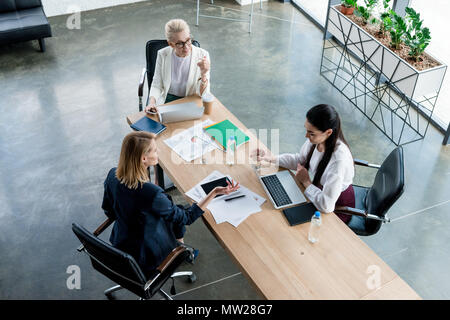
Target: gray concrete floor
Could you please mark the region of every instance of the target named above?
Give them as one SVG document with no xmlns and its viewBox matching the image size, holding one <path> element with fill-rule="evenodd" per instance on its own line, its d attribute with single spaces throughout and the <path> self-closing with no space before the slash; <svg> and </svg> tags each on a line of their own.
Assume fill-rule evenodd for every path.
<svg viewBox="0 0 450 320">
<path fill-rule="evenodd" d="M 64 16 L 50 18 L 54 36 L 47 40 L 47 53 L 38 53 L 37 41 L 0 46 L 0 299 L 104 299 L 103 290 L 114 284 L 92 269 L 86 256 L 77 252 L 78 241 L 71 231 L 71 223 L 75 221 L 92 230 L 104 219 L 100 206 L 103 193 L 103 181 L 109 169 L 117 164 L 122 139 L 130 130 L 125 121 L 126 115 L 137 111 L 137 82 L 145 61 L 145 42 L 150 39 L 163 38 L 163 24 L 171 18 L 181 17 L 191 25 L 193 35 L 210 54 L 212 61 L 212 92 L 250 129 L 280 129 L 280 152 L 296 152 L 305 140 L 303 126 L 306 110 L 317 103 L 328 103 L 337 107 L 343 121 L 343 129 L 355 157 L 380 163 L 395 146 L 319 75 L 323 33 L 289 4 L 271 1 L 255 14 L 252 34 L 247 34 L 247 24 L 201 17 L 199 28 L 195 26 L 195 1 L 156 0 L 81 13 L 81 30 L 68 30 Z M 450 177 L 450 149 L 441 145 L 442 135 L 431 127 L 425 139 L 405 146 L 406 191 L 389 212 L 392 222 L 385 226 L 375 235 L 362 239 L 425 299 L 450 299 L 449 247 Z M 257 299 L 261 298 L 199 219 L 187 229 L 186 242 L 200 249 L 200 256 L 194 266 L 184 266 L 197 272 L 198 281 L 193 284 L 177 281 L 178 299 Z M 205 14 L 246 18 L 242 8 L 232 2 L 216 0 L 213 7 L 203 0 L 202 9 Z M 72 264 L 81 268 L 81 290 L 70 290 L 66 287 L 67 269 Z M 356 184 L 371 185 L 375 173 L 369 169 L 357 169 Z M 134 295 L 124 292 L 117 292 L 118 299 L 136 299 Z M 172 192 L 179 203 L 184 201 L 179 193 Z M 100 237 L 106 240 L 109 236 L 109 230 Z"/>
</svg>

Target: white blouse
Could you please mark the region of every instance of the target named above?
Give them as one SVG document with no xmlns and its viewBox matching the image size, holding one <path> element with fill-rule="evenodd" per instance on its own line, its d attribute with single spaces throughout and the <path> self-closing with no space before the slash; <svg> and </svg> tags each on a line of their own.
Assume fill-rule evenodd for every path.
<svg viewBox="0 0 450 320">
<path fill-rule="evenodd" d="M 168 91 L 169 94 L 175 95 L 183 98 L 186 94 L 186 87 L 188 80 L 189 73 L 192 53 L 185 57 L 178 57 L 175 53 L 174 49 L 172 54 L 171 75 L 171 82 L 170 87 Z"/>
<path fill-rule="evenodd" d="M 306 188 L 305 193 L 306 197 L 312 202 L 319 211 L 327 213 L 334 211 L 336 202 L 342 192 L 346 190 L 353 181 L 354 173 L 354 167 L 353 158 L 347 145 L 338 139 L 335 150 L 320 180 L 320 184 L 323 186 L 323 190 L 312 184 Z M 297 164 L 305 165 L 310 149 L 312 145 L 308 138 L 301 148 L 300 153 L 292 154 L 282 154 L 278 156 L 278 161 L 280 166 L 291 170 L 297 170 Z M 325 152 L 319 152 L 316 147 L 313 153 L 310 162 L 309 172 L 312 181 L 316 172 L 318 165 Z"/>
</svg>

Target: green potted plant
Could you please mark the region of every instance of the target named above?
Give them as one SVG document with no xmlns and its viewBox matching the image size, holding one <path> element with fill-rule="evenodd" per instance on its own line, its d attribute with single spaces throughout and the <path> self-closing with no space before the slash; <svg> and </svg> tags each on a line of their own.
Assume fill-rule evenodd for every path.
<svg viewBox="0 0 450 320">
<path fill-rule="evenodd" d="M 380 15 L 380 19 L 379 24 L 380 28 L 379 29 L 379 33 L 382 37 L 386 37 L 386 33 L 390 31 L 392 25 L 392 21 L 393 11 L 389 8 L 389 4 L 390 0 L 383 0 L 383 4 L 384 10 Z"/>
<path fill-rule="evenodd" d="M 356 9 L 357 13 L 358 16 L 362 17 L 363 21 L 363 24 L 366 25 L 369 21 L 369 20 L 372 15 L 374 9 L 377 4 L 378 0 L 364 0 L 365 6 L 356 5 Z M 371 21 L 372 23 L 377 20 L 376 19 L 372 19 Z"/>
<path fill-rule="evenodd" d="M 391 41 L 390 46 L 398 50 L 403 42 L 404 36 L 407 30 L 407 28 L 406 23 L 402 17 L 398 15 L 394 12 L 393 17 L 392 24 L 390 29 Z"/>
<path fill-rule="evenodd" d="M 428 28 L 423 28 L 422 25 L 423 20 L 420 20 L 420 14 L 413 9 L 408 7 L 405 10 L 407 14 L 405 18 L 407 22 L 407 29 L 405 35 L 405 44 L 410 48 L 409 55 L 417 62 L 424 51 L 429 44 L 431 39 L 430 32 Z"/>
<path fill-rule="evenodd" d="M 341 2 L 340 11 L 345 15 L 349 15 L 353 14 L 354 10 L 357 6 L 356 0 L 342 0 Z"/>
</svg>

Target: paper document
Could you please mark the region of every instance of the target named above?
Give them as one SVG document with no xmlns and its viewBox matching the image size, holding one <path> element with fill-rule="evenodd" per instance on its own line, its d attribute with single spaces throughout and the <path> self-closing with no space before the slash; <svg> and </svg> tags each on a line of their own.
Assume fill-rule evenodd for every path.
<svg viewBox="0 0 450 320">
<path fill-rule="evenodd" d="M 236 227 L 250 215 L 261 211 L 261 206 L 266 200 L 266 199 L 253 192 L 244 186 L 241 185 L 239 189 L 235 193 L 228 195 L 224 195 L 220 197 L 213 199 L 207 207 L 211 212 L 217 224 L 225 222 L 228 222 Z M 191 199 L 197 202 L 204 198 L 206 195 L 201 186 L 202 184 L 224 177 L 224 175 L 218 171 L 214 171 L 208 176 L 200 182 L 193 188 L 186 193 Z M 227 201 L 224 200 L 238 195 L 244 195 L 244 197 Z M 231 177 L 227 177 L 231 180 Z"/>
<path fill-rule="evenodd" d="M 209 125 L 214 122 L 208 119 L 165 140 L 164 142 L 184 160 L 188 162 L 194 160 L 215 149 L 221 149 L 217 144 L 209 135 L 204 132 L 203 127 Z"/>
</svg>

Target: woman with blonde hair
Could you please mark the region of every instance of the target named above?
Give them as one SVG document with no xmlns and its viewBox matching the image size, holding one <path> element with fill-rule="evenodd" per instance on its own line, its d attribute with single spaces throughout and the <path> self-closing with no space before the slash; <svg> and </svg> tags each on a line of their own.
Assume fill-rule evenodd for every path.
<svg viewBox="0 0 450 320">
<path fill-rule="evenodd" d="M 146 273 L 151 273 L 173 249 L 182 243 L 186 225 L 193 223 L 202 214 L 209 203 L 216 195 L 228 194 L 238 189 L 240 184 L 233 182 L 226 187 L 216 187 L 202 200 L 185 209 L 174 204 L 159 186 L 151 183 L 148 171 L 149 166 L 158 164 L 158 158 L 155 135 L 147 132 L 140 131 L 129 133 L 123 141 L 118 166 L 110 170 L 104 183 L 104 195 L 102 207 L 108 217 L 115 221 L 110 237 L 110 241 L 113 246 L 128 253 L 133 256 Z"/>
<path fill-rule="evenodd" d="M 192 38 L 188 24 L 183 19 L 172 19 L 165 24 L 165 35 L 169 46 L 158 51 L 156 62 L 155 70 L 149 94 L 150 96 L 149 104 L 145 109 L 146 112 L 152 113 L 157 112 L 157 105 L 163 104 L 186 96 L 195 95 L 201 96 L 210 92 L 210 62 L 209 53 L 205 50 L 192 45 Z"/>
</svg>

